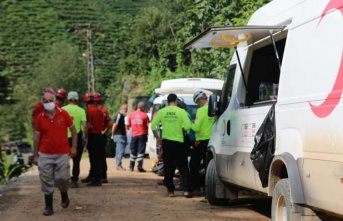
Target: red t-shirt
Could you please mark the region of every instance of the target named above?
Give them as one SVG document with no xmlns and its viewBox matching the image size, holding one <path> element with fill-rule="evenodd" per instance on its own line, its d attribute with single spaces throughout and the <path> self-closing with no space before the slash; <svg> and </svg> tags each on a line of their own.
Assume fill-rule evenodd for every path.
<svg viewBox="0 0 343 221">
<path fill-rule="evenodd" d="M 69 153 L 70 148 L 69 145 L 67 133 L 67 128 L 72 126 L 73 122 L 70 116 L 66 111 L 56 107 L 56 113 L 53 119 L 51 119 L 47 116 L 45 111 L 41 112 L 37 117 L 35 125 L 35 131 L 40 132 L 41 134 L 41 139 L 39 145 L 39 151 L 46 154 L 64 154 Z"/>
<path fill-rule="evenodd" d="M 111 120 L 111 119 L 107 110 L 104 106 L 100 105 L 98 106 L 102 113 L 103 117 L 103 125 L 102 130 L 105 130 L 106 129 L 108 125 Z"/>
<path fill-rule="evenodd" d="M 148 125 L 150 121 L 148 115 L 145 113 L 141 111 L 134 111 L 129 114 L 128 121 L 129 127 L 131 127 L 131 136 L 133 137 L 141 135 L 148 134 Z"/>
<path fill-rule="evenodd" d="M 100 108 L 96 105 L 89 105 L 86 112 L 87 116 L 87 124 L 89 125 L 88 132 L 90 134 L 96 134 L 101 133 L 103 128 L 104 120 L 103 114 Z"/>
<path fill-rule="evenodd" d="M 32 119 L 36 120 L 39 113 L 42 113 L 40 112 L 44 111 L 44 107 L 42 103 L 43 102 L 39 102 L 35 105 L 32 115 Z"/>
</svg>

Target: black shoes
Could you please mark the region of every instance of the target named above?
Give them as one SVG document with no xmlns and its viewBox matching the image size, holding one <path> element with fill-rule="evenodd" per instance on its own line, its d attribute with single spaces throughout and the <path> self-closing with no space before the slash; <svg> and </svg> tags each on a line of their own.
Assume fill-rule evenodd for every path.
<svg viewBox="0 0 343 221">
<path fill-rule="evenodd" d="M 92 178 L 88 176 L 89 177 L 87 177 L 83 179 L 81 179 L 81 182 L 84 183 L 88 183 L 92 181 Z"/>
<path fill-rule="evenodd" d="M 77 181 L 71 181 L 70 188 L 78 188 L 78 186 Z"/>
<path fill-rule="evenodd" d="M 106 178 L 102 178 L 101 181 L 101 183 L 108 183 L 108 179 Z"/>
<path fill-rule="evenodd" d="M 66 192 L 61 192 L 61 200 L 62 198 L 61 204 L 62 208 L 66 208 L 68 207 L 70 202 L 69 200 L 68 193 Z"/>
<path fill-rule="evenodd" d="M 142 168 L 138 168 L 138 172 L 145 172 L 147 171 Z"/>
<path fill-rule="evenodd" d="M 43 196 L 45 197 L 45 208 L 43 214 L 45 216 L 49 216 L 53 214 L 54 213 L 53 210 L 53 195 L 51 194 L 52 195 L 47 195 Z"/>
<path fill-rule="evenodd" d="M 87 186 L 93 187 L 102 186 L 102 182 L 100 181 L 101 182 L 96 182 L 92 181 L 92 182 L 87 183 Z"/>
<path fill-rule="evenodd" d="M 49 216 L 53 214 L 54 213 L 52 207 L 45 207 L 43 214 L 45 216 Z"/>
<path fill-rule="evenodd" d="M 192 198 L 192 194 L 188 191 L 184 191 L 184 196 L 187 198 Z"/>
</svg>

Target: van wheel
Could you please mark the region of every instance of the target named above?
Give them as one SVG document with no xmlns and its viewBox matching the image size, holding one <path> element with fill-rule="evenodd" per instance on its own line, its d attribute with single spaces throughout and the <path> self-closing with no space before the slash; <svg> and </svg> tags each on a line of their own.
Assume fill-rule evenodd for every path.
<svg viewBox="0 0 343 221">
<path fill-rule="evenodd" d="M 301 218 L 299 213 L 295 213 L 292 211 L 293 203 L 291 202 L 290 191 L 289 180 L 287 179 L 282 179 L 277 182 L 277 183 L 274 190 L 272 200 L 272 220 L 275 221 L 283 221 L 300 220 Z"/>
<path fill-rule="evenodd" d="M 216 193 L 217 183 L 220 182 L 217 176 L 216 170 L 215 167 L 215 163 L 213 159 L 209 162 L 209 163 L 206 170 L 205 187 L 205 192 L 208 202 L 212 205 L 224 205 L 228 203 L 228 201 L 229 200 L 225 199 L 216 198 Z"/>
</svg>

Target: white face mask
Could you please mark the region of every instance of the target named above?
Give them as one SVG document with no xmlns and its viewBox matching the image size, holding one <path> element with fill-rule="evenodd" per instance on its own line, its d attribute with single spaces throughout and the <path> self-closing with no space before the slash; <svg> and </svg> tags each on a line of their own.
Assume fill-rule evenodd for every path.
<svg viewBox="0 0 343 221">
<path fill-rule="evenodd" d="M 55 103 L 54 102 L 51 102 L 47 103 L 43 103 L 44 109 L 49 111 L 54 109 L 55 107 Z"/>
</svg>

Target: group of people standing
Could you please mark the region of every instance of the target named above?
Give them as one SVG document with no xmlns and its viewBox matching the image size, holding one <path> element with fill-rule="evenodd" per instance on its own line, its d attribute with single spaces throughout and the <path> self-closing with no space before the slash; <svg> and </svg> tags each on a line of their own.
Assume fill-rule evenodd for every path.
<svg viewBox="0 0 343 221">
<path fill-rule="evenodd" d="M 66 209 L 69 205 L 68 187 L 77 188 L 80 171 L 80 161 L 82 156 L 83 150 L 87 149 L 89 153 L 90 164 L 90 168 L 88 176 L 80 181 L 91 187 L 101 186 L 103 183 L 107 183 L 107 169 L 105 149 L 107 138 L 107 132 L 111 130 L 111 137 L 116 144 L 116 162 L 118 170 L 125 170 L 121 163 L 126 144 L 126 131 L 131 128 L 132 132 L 132 140 L 130 148 L 131 152 L 130 157 L 130 170 L 133 171 L 136 159 L 138 162 L 138 172 L 146 172 L 143 168 L 143 160 L 147 138 L 148 125 L 150 122 L 148 117 L 144 112 L 145 106 L 144 102 L 138 103 L 137 110 L 131 113 L 126 123 L 125 117 L 127 110 L 127 105 L 122 105 L 118 113 L 114 118 L 113 125 L 107 109 L 102 104 L 102 96 L 98 93 L 86 93 L 83 97 L 83 101 L 86 106 L 86 111 L 79 106 L 79 96 L 77 92 L 71 90 L 68 94 L 65 89 L 58 89 L 56 94 L 52 88 L 44 88 L 42 99 L 35 105 L 32 117 L 32 125 L 34 128 L 34 158 L 33 163 L 38 166 L 41 185 L 41 189 L 44 195 L 45 201 L 45 207 L 43 215 L 48 216 L 53 214 L 53 198 L 54 188 L 56 187 L 60 190 L 61 198 L 61 206 Z M 69 157 L 73 160 L 72 176 L 70 177 Z M 63 105 L 67 98 L 68 104 L 64 106 Z"/>
<path fill-rule="evenodd" d="M 127 142 L 127 131 L 131 129 L 130 160 L 129 170 L 134 171 L 135 165 L 138 172 L 146 172 L 143 167 L 143 163 L 150 120 L 145 111 L 146 106 L 144 102 L 138 102 L 136 110 L 126 116 L 128 108 L 126 104 L 122 105 L 112 121 L 107 110 L 102 104 L 102 96 L 98 93 L 87 93 L 82 97 L 87 109 L 79 108 L 79 94 L 73 90 L 68 93 L 65 89 L 58 89 L 56 94 L 52 88 L 45 88 L 41 100 L 35 106 L 32 116 L 32 124 L 34 128 L 34 158 L 33 163 L 38 166 L 41 187 L 45 200 L 45 207 L 43 215 L 48 216 L 53 214 L 53 195 L 55 186 L 60 190 L 61 198 L 61 206 L 66 209 L 69 205 L 68 187 L 77 188 L 80 171 L 80 162 L 83 150 L 87 149 L 89 153 L 90 167 L 88 176 L 80 181 L 91 187 L 100 186 L 107 181 L 107 169 L 105 149 L 107 138 L 107 132 L 111 130 L 111 138 L 116 144 L 116 170 L 126 170 L 122 164 L 122 160 Z M 193 95 L 194 102 L 200 107 L 196 114 L 196 119 L 192 123 L 187 112 L 178 106 L 178 98 L 174 93 L 167 96 L 168 106 L 158 111 L 151 123 L 151 128 L 158 143 L 163 148 L 164 174 L 164 183 L 168 192 L 168 196 L 174 196 L 175 187 L 173 180 L 177 167 L 180 171 L 185 198 L 200 194 L 200 185 L 199 168 L 201 161 L 205 161 L 206 150 L 214 121 L 214 117 L 208 117 L 207 95 L 203 92 L 199 91 Z M 191 144 L 186 141 L 191 129 L 195 132 L 195 142 Z M 161 137 L 157 132 L 157 124 L 162 124 L 163 130 Z M 69 157 L 73 160 L 72 176 L 70 177 Z M 190 162 L 188 160 L 190 146 L 192 146 Z M 63 106 L 66 99 L 68 104 Z"/>
<path fill-rule="evenodd" d="M 208 110 L 207 99 L 207 95 L 202 91 L 197 91 L 193 96 L 193 100 L 199 107 L 196 114 L 196 119 L 192 123 L 187 112 L 178 106 L 179 100 L 175 94 L 169 94 L 167 98 L 168 106 L 158 111 L 151 123 L 151 128 L 158 143 L 158 145 L 162 146 L 163 153 L 164 173 L 164 179 L 163 184 L 167 187 L 168 196 L 172 197 L 174 196 L 175 186 L 173 180 L 175 173 L 175 168 L 179 169 L 182 182 L 182 187 L 184 191 L 184 196 L 188 198 L 194 195 L 201 196 L 201 185 L 200 181 L 199 168 L 202 161 L 205 162 L 207 146 L 212 132 L 212 128 L 215 118 L 207 115 Z M 190 161 L 188 164 L 188 158 L 190 145 L 186 140 L 189 135 L 191 129 L 195 132 L 195 141 L 191 145 Z M 162 135 L 161 137 L 157 131 L 158 124 L 161 124 L 163 129 Z"/>
</svg>

